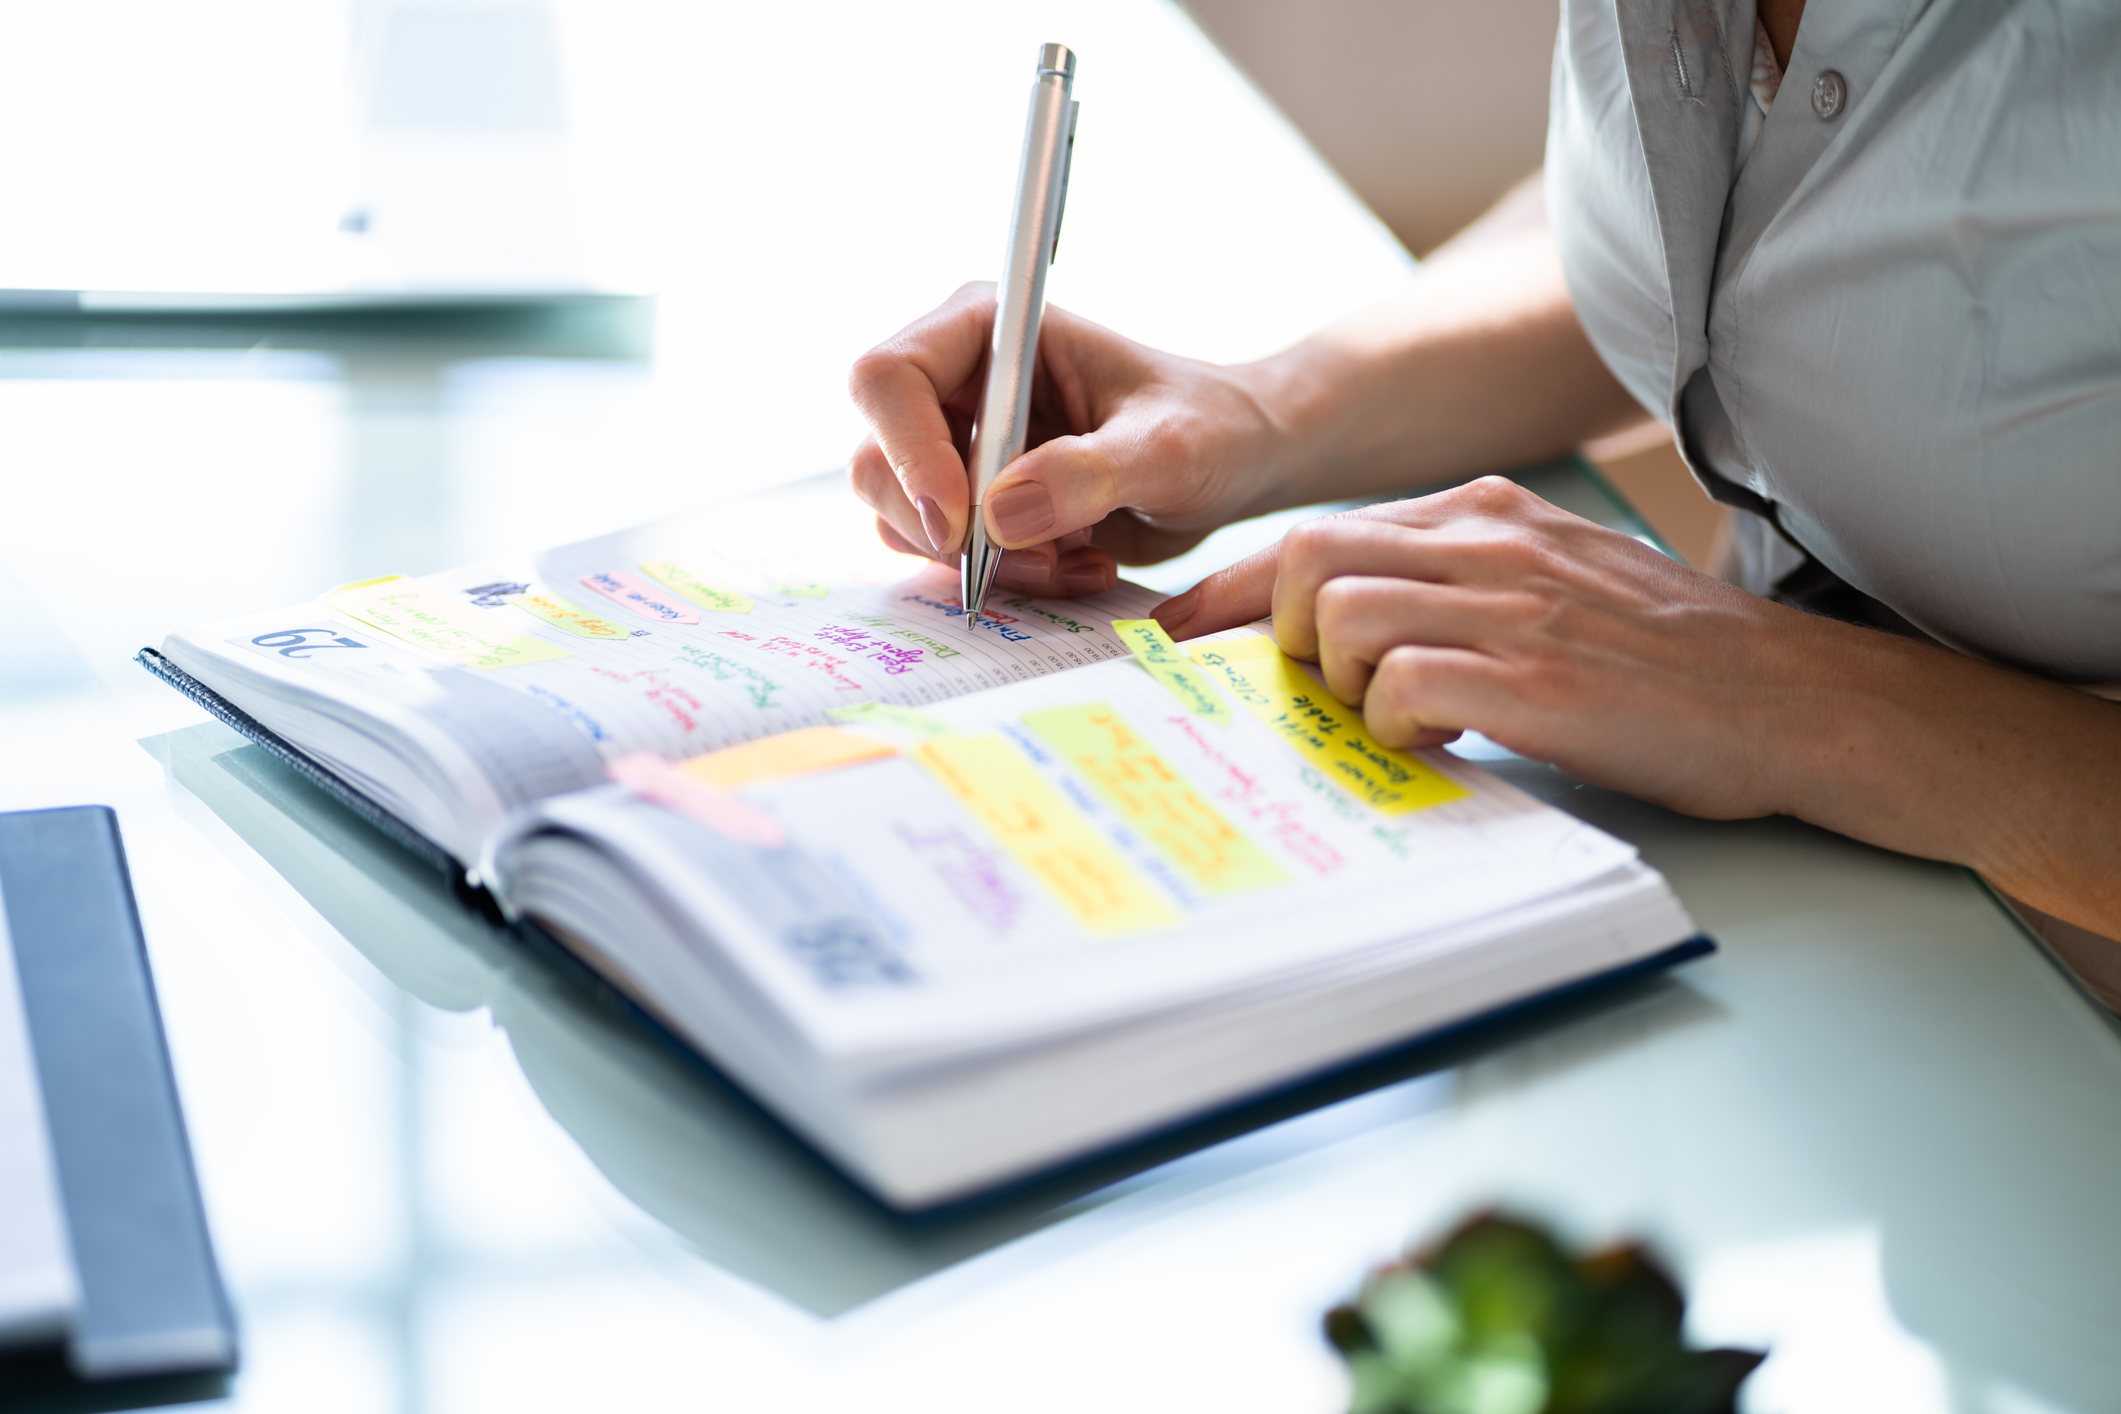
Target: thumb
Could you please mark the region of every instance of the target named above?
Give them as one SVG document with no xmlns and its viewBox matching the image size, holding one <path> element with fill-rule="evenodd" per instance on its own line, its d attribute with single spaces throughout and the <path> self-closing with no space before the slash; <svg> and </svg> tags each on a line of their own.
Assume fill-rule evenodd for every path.
<svg viewBox="0 0 2121 1414">
<path fill-rule="evenodd" d="M 1055 437 L 1017 458 L 999 474 L 986 495 L 982 508 L 991 534 L 1005 548 L 1019 548 L 1040 543 L 1095 525 L 1158 482 L 1175 477 L 1180 468 L 1150 465 L 1141 449 L 1146 439 L 1130 434 L 1123 425 L 1107 425 L 1087 435 Z"/>
<path fill-rule="evenodd" d="M 1280 541 L 1205 577 L 1197 585 L 1154 609 L 1152 615 L 1174 639 L 1194 638 L 1256 621 L 1270 614 L 1277 572 Z"/>
</svg>

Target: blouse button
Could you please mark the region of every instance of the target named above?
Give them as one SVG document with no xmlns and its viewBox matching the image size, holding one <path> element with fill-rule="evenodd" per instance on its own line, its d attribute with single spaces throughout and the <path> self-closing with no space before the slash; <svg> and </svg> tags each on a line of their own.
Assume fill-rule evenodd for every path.
<svg viewBox="0 0 2121 1414">
<path fill-rule="evenodd" d="M 1832 121 L 1843 111 L 1847 97 L 1847 87 L 1843 76 L 1837 71 L 1829 69 L 1820 73 L 1815 80 L 1811 90 L 1811 107 L 1821 120 Z"/>
</svg>

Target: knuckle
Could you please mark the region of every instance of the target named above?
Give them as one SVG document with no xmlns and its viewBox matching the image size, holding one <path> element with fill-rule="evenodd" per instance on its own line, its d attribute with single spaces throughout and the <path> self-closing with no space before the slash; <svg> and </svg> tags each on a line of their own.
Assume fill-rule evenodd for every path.
<svg viewBox="0 0 2121 1414">
<path fill-rule="evenodd" d="M 850 367 L 847 382 L 848 395 L 859 403 L 867 390 L 892 372 L 899 361 L 890 342 L 876 346 L 858 357 Z"/>
<path fill-rule="evenodd" d="M 1357 585 L 1345 578 L 1330 579 L 1317 590 L 1314 601 L 1314 616 L 1321 639 L 1343 637 L 1348 629 L 1360 620 L 1362 595 Z"/>
<path fill-rule="evenodd" d="M 1045 476 L 1050 485 L 1057 481 L 1063 486 L 1071 485 L 1098 519 L 1118 508 L 1122 489 L 1122 472 L 1113 455 L 1114 450 L 1099 438 L 1060 443 L 1055 449 L 1061 459 L 1049 465 L 1065 474 Z"/>
<path fill-rule="evenodd" d="M 992 303 L 995 287 L 993 282 L 982 280 L 970 280 L 960 284 L 945 305 L 952 306 L 979 303 Z"/>
<path fill-rule="evenodd" d="M 1284 560 L 1301 571 L 1313 570 L 1330 555 L 1344 530 L 1333 517 L 1323 517 L 1301 523 L 1286 532 L 1283 543 Z"/>
<path fill-rule="evenodd" d="M 1419 656 L 1403 647 L 1386 652 L 1378 664 L 1372 690 L 1379 697 L 1381 706 L 1398 710 L 1411 710 L 1418 687 L 1420 675 Z"/>
<path fill-rule="evenodd" d="M 1490 474 L 1474 479 L 1462 488 L 1466 499 L 1473 505 L 1484 510 L 1505 511 L 1520 505 L 1527 495 L 1519 485 L 1505 476 Z"/>
<path fill-rule="evenodd" d="M 1363 702 L 1365 726 L 1374 738 L 1386 747 L 1399 748 L 1408 745 L 1419 732 L 1420 726 L 1410 706 L 1395 694 L 1382 691 L 1381 676 L 1373 680 Z"/>
</svg>

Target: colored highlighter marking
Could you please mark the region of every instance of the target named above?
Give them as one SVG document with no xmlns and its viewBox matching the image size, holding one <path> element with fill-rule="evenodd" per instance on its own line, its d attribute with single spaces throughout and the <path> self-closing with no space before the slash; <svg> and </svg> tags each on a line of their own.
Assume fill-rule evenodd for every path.
<svg viewBox="0 0 2121 1414">
<path fill-rule="evenodd" d="M 699 612 L 671 601 L 672 597 L 622 571 L 598 571 L 583 575 L 580 582 L 595 592 L 645 618 L 663 624 L 696 625 L 700 622 Z"/>
<path fill-rule="evenodd" d="M 324 595 L 326 604 L 415 649 L 462 667 L 485 671 L 570 657 L 567 649 L 530 636 L 495 633 L 493 618 L 403 576 L 388 576 L 341 586 Z"/>
<path fill-rule="evenodd" d="M 619 624 L 589 612 L 551 592 L 534 587 L 526 592 L 504 596 L 504 602 L 576 636 L 600 640 L 621 640 L 630 637 L 633 631 Z"/>
<path fill-rule="evenodd" d="M 955 735 L 957 730 L 952 724 L 915 708 L 880 702 L 867 702 L 832 708 L 826 713 L 831 719 L 858 727 L 871 726 L 897 729 L 921 738 L 933 738 Z"/>
<path fill-rule="evenodd" d="M 673 764 L 651 754 L 634 754 L 614 760 L 607 767 L 608 777 L 641 797 L 692 820 L 737 843 L 776 849 L 786 843 L 785 834 L 777 820 L 754 804 L 726 790 L 686 774 Z"/>
<path fill-rule="evenodd" d="M 1191 658 L 1224 684 L 1239 701 L 1334 784 L 1386 816 L 1399 816 L 1469 797 L 1471 790 L 1422 760 L 1377 742 L 1364 728 L 1358 714 L 1338 703 L 1308 671 L 1287 656 L 1264 634 L 1201 644 L 1190 649 Z"/>
<path fill-rule="evenodd" d="M 748 596 L 715 585 L 692 573 L 674 561 L 659 560 L 642 563 L 640 567 L 644 572 L 678 594 L 707 610 L 726 613 L 747 614 L 753 612 L 754 602 Z"/>
<path fill-rule="evenodd" d="M 810 727 L 769 736 L 688 759 L 677 768 L 688 776 L 729 791 L 761 782 L 839 769 L 899 755 L 899 747 L 870 736 L 837 727 Z"/>
<path fill-rule="evenodd" d="M 1089 783 L 1096 795 L 1193 884 L 1212 897 L 1223 897 L 1287 881 L 1286 872 L 1194 789 L 1176 768 L 1111 707 L 1093 703 L 1029 712 L 1022 718 L 1024 725 L 1053 748 L 1074 771 Z"/>
<path fill-rule="evenodd" d="M 1089 820 L 1005 737 L 993 733 L 934 739 L 919 746 L 912 756 L 969 810 L 976 820 L 1092 934 L 1107 938 L 1169 926 L 1179 921 L 1175 907 L 1148 884 Z"/>
</svg>

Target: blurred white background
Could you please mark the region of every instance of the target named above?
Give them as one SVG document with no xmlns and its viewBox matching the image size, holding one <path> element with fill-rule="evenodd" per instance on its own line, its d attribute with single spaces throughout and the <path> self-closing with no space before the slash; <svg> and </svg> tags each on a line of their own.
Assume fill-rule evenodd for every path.
<svg viewBox="0 0 2121 1414">
<path fill-rule="evenodd" d="M 510 237 L 561 246 L 585 283 L 659 295 L 652 365 L 621 425 L 600 429 L 627 458 L 618 487 L 641 490 L 610 522 L 839 461 L 860 431 L 838 390 L 852 357 L 969 279 L 994 273 L 1034 45 L 1057 37 L 1082 54 L 1080 153 L 1052 298 L 1145 341 L 1214 358 L 1254 357 L 1299 336 L 1320 318 L 1386 293 L 1403 273 L 1390 241 L 1349 219 L 1347 193 L 1300 150 L 1307 141 L 1407 246 L 1426 250 L 1539 161 L 1554 16 L 1551 2 L 1190 0 L 1203 30 L 1301 131 L 1272 120 L 1175 7 L 1160 3 L 677 4 L 653 0 L 213 0 L 179 5 L 127 2 L 14 8 L 0 25 L 0 181 L 8 213 L 0 288 L 298 288 L 321 269 L 358 282 L 419 278 L 389 241 L 410 229 L 453 270 L 506 285 L 531 259 Z M 1607 465 L 1682 551 L 1699 560 L 1715 516 L 1668 455 L 1608 448 Z"/>
</svg>

